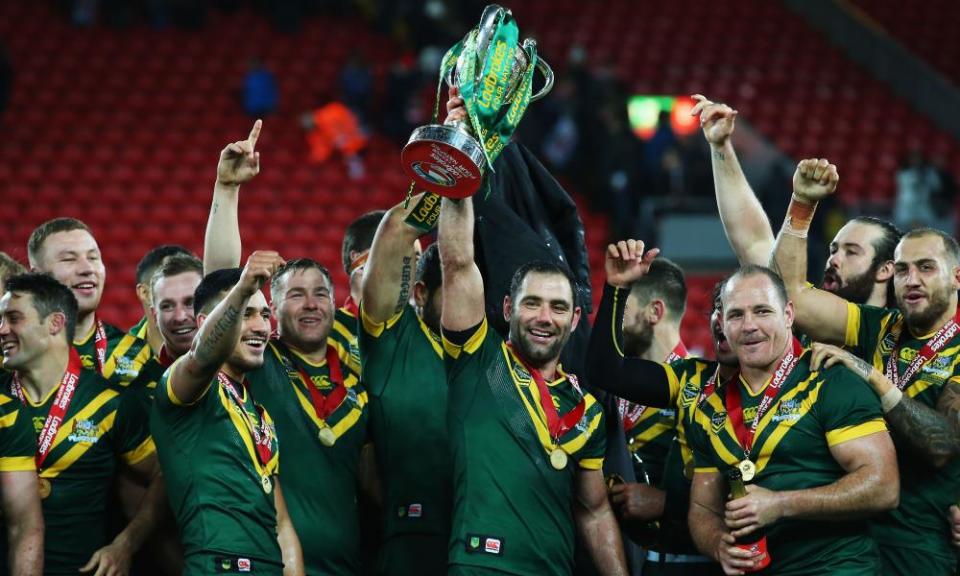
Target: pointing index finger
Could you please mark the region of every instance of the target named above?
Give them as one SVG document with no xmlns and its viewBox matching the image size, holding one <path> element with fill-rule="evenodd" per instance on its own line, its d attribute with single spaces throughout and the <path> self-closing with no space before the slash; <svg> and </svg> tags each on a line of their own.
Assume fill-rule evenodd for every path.
<svg viewBox="0 0 960 576">
<path fill-rule="evenodd" d="M 262 120 L 258 119 L 254 124 L 251 130 L 247 140 L 251 145 L 251 147 L 255 146 L 260 134 L 262 126 Z"/>
</svg>

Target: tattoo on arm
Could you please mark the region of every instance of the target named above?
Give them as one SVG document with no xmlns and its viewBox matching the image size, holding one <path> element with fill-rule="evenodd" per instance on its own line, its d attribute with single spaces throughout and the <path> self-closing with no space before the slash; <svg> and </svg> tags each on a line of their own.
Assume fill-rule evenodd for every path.
<svg viewBox="0 0 960 576">
<path fill-rule="evenodd" d="M 408 302 L 410 296 L 411 284 L 412 262 L 412 258 L 408 256 L 403 257 L 400 285 L 400 290 L 394 312 L 396 314 L 400 313 L 403 309 L 404 305 Z"/>
<path fill-rule="evenodd" d="M 714 159 L 721 161 L 725 161 L 725 154 L 720 150 L 715 150 L 714 149 L 713 154 Z"/>
<path fill-rule="evenodd" d="M 206 365 L 214 362 L 214 358 L 217 354 L 218 349 L 222 347 L 222 341 L 225 336 L 235 328 L 240 314 L 240 309 L 233 305 L 229 305 L 221 317 L 214 326 L 210 334 L 205 336 L 199 343 L 195 357 L 200 364 Z"/>
<path fill-rule="evenodd" d="M 217 201 L 214 201 L 211 211 L 212 214 L 216 214 L 218 210 L 219 204 Z"/>
<path fill-rule="evenodd" d="M 849 353 L 847 353 L 852 360 L 853 366 L 851 366 L 852 371 L 866 381 L 869 381 L 873 368 L 870 364 L 861 358 Z"/>
<path fill-rule="evenodd" d="M 915 400 L 904 395 L 901 401 L 891 410 L 886 415 L 887 420 L 898 436 L 933 460 L 942 462 L 956 455 L 959 450 L 957 439 L 952 425 L 944 415 L 930 408 Z"/>
</svg>

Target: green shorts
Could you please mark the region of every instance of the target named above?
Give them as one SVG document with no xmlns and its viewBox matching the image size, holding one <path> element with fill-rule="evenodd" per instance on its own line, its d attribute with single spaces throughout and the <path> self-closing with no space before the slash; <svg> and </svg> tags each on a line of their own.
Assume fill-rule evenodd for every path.
<svg viewBox="0 0 960 576">
<path fill-rule="evenodd" d="M 378 576 L 407 576 L 413 574 L 420 576 L 444 576 L 447 572 L 447 563 L 449 539 L 447 535 L 420 534 L 413 533 L 394 535 L 383 542 L 380 550 L 377 573 Z"/>
<path fill-rule="evenodd" d="M 927 550 L 919 550 L 910 548 L 885 545 L 878 546 L 882 567 L 882 576 L 911 576 L 915 575 L 930 576 L 953 576 L 958 574 L 957 557 L 946 557 Z"/>
<path fill-rule="evenodd" d="M 449 567 L 448 576 L 512 576 L 512 574 L 494 569 L 480 567 L 460 565 L 453 565 Z"/>
</svg>

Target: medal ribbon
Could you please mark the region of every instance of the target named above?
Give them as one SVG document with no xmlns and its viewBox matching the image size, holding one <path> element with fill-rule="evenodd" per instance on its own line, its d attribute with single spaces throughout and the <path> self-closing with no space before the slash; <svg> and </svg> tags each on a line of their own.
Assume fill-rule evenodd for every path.
<svg viewBox="0 0 960 576">
<path fill-rule="evenodd" d="M 629 432 L 637 423 L 647 407 L 639 405 L 622 398 L 618 398 L 618 412 L 621 418 L 625 432 Z M 667 365 L 688 356 L 688 352 L 683 342 L 681 340 L 670 353 L 665 361 Z"/>
<path fill-rule="evenodd" d="M 37 451 L 35 455 L 36 466 L 39 470 L 52 449 L 54 441 L 75 393 L 79 380 L 82 367 L 82 361 L 76 349 L 71 346 L 67 368 L 61 380 L 58 391 L 50 408 L 39 437 Z M 22 404 L 27 405 L 27 400 L 20 382 L 18 373 L 14 372 L 12 389 Z"/>
<path fill-rule="evenodd" d="M 546 418 L 547 427 L 550 435 L 556 446 L 560 443 L 559 439 L 579 422 L 585 411 L 585 399 L 581 396 L 580 402 L 560 418 L 545 380 L 539 371 L 531 367 L 517 354 L 513 352 L 514 357 L 518 360 L 531 375 L 535 382 L 539 393 L 540 403 Z M 512 345 L 508 343 L 508 347 L 513 351 Z"/>
<path fill-rule="evenodd" d="M 260 406 L 253 404 L 260 417 L 260 422 L 259 426 L 254 425 L 245 409 L 243 401 L 234 386 L 232 380 L 221 371 L 217 373 L 218 382 L 222 387 L 226 388 L 231 397 L 238 405 L 240 414 L 252 435 L 256 448 L 257 457 L 261 464 L 266 467 L 271 459 L 272 453 L 271 441 L 265 416 Z"/>
<path fill-rule="evenodd" d="M 94 339 L 94 345 L 96 353 L 97 369 L 98 373 L 102 376 L 106 361 L 107 341 L 106 331 L 104 325 L 100 319 L 95 317 L 95 325 L 96 327 Z"/>
<path fill-rule="evenodd" d="M 343 380 L 339 358 L 335 348 L 328 344 L 326 351 L 326 359 L 329 370 L 329 378 L 334 388 L 326 397 L 321 394 L 308 374 L 298 365 L 296 367 L 302 381 L 309 391 L 314 409 L 318 418 L 324 422 L 342 403 L 347 393 Z"/>
<path fill-rule="evenodd" d="M 899 345 L 893 350 L 888 358 L 885 374 L 898 389 L 903 390 L 921 368 L 942 350 L 947 344 L 960 330 L 960 308 L 953 319 L 951 319 L 932 336 L 917 353 L 901 377 L 898 372 L 897 364 L 900 351 Z"/>
<path fill-rule="evenodd" d="M 160 351 L 157 356 L 157 361 L 164 367 L 170 367 L 175 360 L 169 353 L 166 348 L 166 346 L 161 346 Z"/>
<path fill-rule="evenodd" d="M 732 378 L 726 389 L 726 399 L 729 418 L 747 459 L 749 459 L 756 430 L 761 419 L 770 409 L 780 389 L 798 363 L 803 351 L 802 346 L 797 338 L 793 337 L 791 346 L 779 363 L 759 405 L 749 430 L 744 425 L 740 386 L 738 385 L 739 373 Z"/>
</svg>

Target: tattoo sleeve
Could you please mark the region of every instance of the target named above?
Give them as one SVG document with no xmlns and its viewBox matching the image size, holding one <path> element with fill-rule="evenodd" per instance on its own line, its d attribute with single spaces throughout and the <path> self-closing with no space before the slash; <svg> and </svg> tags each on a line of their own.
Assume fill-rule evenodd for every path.
<svg viewBox="0 0 960 576">
<path fill-rule="evenodd" d="M 222 316 L 218 319 L 209 335 L 205 334 L 199 341 L 195 357 L 198 363 L 202 365 L 222 364 L 222 354 L 225 347 L 223 342 L 226 337 L 233 334 L 236 330 L 241 309 L 231 304 L 224 311 Z"/>
<path fill-rule="evenodd" d="M 408 256 L 403 256 L 400 285 L 400 289 L 394 312 L 396 314 L 401 312 L 409 299 L 411 288 L 412 258 Z"/>
<path fill-rule="evenodd" d="M 934 462 L 935 466 L 940 467 L 960 451 L 955 427 L 942 413 L 930 408 L 915 400 L 904 395 L 901 401 L 891 410 L 886 415 L 887 420 L 898 437 L 907 442 L 914 448 Z"/>
<path fill-rule="evenodd" d="M 847 353 L 852 360 L 851 370 L 856 374 L 866 381 L 869 382 L 873 369 L 872 365 L 861 358 L 847 352 Z"/>
</svg>

